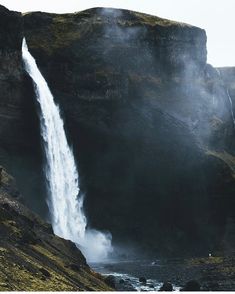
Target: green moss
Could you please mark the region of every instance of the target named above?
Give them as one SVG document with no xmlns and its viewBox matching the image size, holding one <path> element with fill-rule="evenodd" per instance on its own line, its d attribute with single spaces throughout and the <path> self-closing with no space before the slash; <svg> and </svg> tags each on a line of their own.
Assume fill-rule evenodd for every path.
<svg viewBox="0 0 235 294">
<path fill-rule="evenodd" d="M 0 223 L 1 234 L 0 243 L 0 291 L 84 291 L 90 290 L 99 291 L 112 290 L 104 282 L 101 277 L 97 277 L 89 268 L 86 264 L 85 259 L 79 250 L 69 242 L 56 236 L 51 232 L 50 227 L 11 196 L 0 190 L 0 214 L 1 218 Z M 77 265 L 74 270 L 73 264 Z"/>
<path fill-rule="evenodd" d="M 228 275 L 235 275 L 235 266 L 231 266 L 227 267 L 222 267 L 220 270 L 220 272 L 225 274 Z"/>
<path fill-rule="evenodd" d="M 39 26 L 34 33 L 30 33 L 29 44 L 30 48 L 42 49 L 46 54 L 51 55 L 57 50 L 63 50 L 63 48 L 68 47 L 72 43 L 88 33 L 91 30 L 96 30 L 101 25 L 110 26 L 110 18 L 105 17 L 104 15 L 96 14 L 93 9 L 89 10 L 71 14 L 44 14 L 50 21 L 41 27 Z M 116 24 L 120 26 L 130 27 L 142 25 L 155 26 L 167 26 L 188 27 L 192 27 L 189 25 L 150 15 L 137 12 L 128 11 L 130 18 L 125 18 L 121 17 L 115 20 Z M 33 17 L 30 13 L 29 17 Z M 26 13 L 24 17 L 27 17 Z"/>
<path fill-rule="evenodd" d="M 131 12 L 137 17 L 138 17 L 141 23 L 153 26 L 157 25 L 164 26 L 177 26 L 175 25 L 182 27 L 191 27 L 191 25 L 185 23 L 181 23 L 174 21 L 162 18 L 155 16 L 142 13 L 136 12 Z"/>
<path fill-rule="evenodd" d="M 63 259 L 59 256 L 55 254 L 54 254 L 46 248 L 40 245 L 32 245 L 31 247 L 36 251 L 45 256 L 49 259 L 55 264 L 63 269 L 68 275 L 70 277 L 76 280 L 79 280 L 79 284 L 80 283 L 87 286 L 86 287 L 90 290 L 95 291 L 97 290 L 97 286 L 100 282 L 101 277 L 99 274 L 98 276 L 91 271 L 88 271 L 83 268 L 80 269 L 82 270 L 77 271 L 73 271 L 72 269 L 65 265 L 65 260 Z M 101 285 L 100 290 L 112 290 L 108 288 L 106 284 Z"/>
<path fill-rule="evenodd" d="M 0 255 L 1 255 L 8 252 L 8 250 L 6 248 L 0 247 Z"/>
<path fill-rule="evenodd" d="M 40 245 L 31 245 L 32 248 L 37 252 L 41 254 L 57 264 L 58 265 L 63 267 L 65 262 L 61 261 L 60 257 L 57 256 L 50 251 L 46 248 Z"/>
<path fill-rule="evenodd" d="M 13 234 L 16 236 L 14 237 L 20 238 L 22 237 L 22 233 L 20 229 L 17 226 L 16 222 L 12 220 L 5 220 L 0 223 L 2 224 L 7 227 L 7 228 L 11 230 L 11 234 Z"/>
<path fill-rule="evenodd" d="M 71 291 L 90 290 L 94 291 L 101 290 L 111 290 L 102 280 L 90 271 L 88 267 L 82 268 L 78 271 L 72 270 L 67 264 L 72 262 L 67 256 L 54 249 L 48 243 L 41 243 L 37 244 L 7 248 L 0 246 L 0 291 L 7 291 Z M 17 223 L 12 220 L 5 220 L 0 223 L 8 228 L 21 239 L 21 230 L 17 227 Z M 57 246 L 61 246 L 62 251 L 65 242 L 56 236 L 52 236 L 54 242 L 58 242 Z M 48 273 L 48 275 L 44 275 L 42 268 Z M 9 246 L 8 241 L 5 245 Z"/>
<path fill-rule="evenodd" d="M 73 21 L 67 18 L 63 15 L 55 15 L 52 19 L 52 23 L 42 32 L 39 31 L 38 34 L 31 35 L 30 42 L 30 47 L 35 48 L 43 49 L 48 55 L 52 55 L 55 50 L 59 49 L 63 50 L 63 48 L 70 45 L 74 41 L 80 38 L 81 34 L 79 29 L 77 27 L 73 22 Z"/>
<path fill-rule="evenodd" d="M 13 178 L 6 173 L 6 172 L 0 165 L 0 168 L 2 168 L 1 177 L 1 185 L 2 183 L 6 185 L 12 182 L 13 180 Z"/>
<path fill-rule="evenodd" d="M 24 261 L 23 265 L 13 261 L 12 259 L 5 259 L 1 260 L 0 269 L 0 281 L 6 285 L 4 286 L 11 290 L 36 291 L 72 291 L 80 289 L 71 282 L 61 273 L 43 265 L 37 260 L 31 256 L 16 248 L 15 247 L 14 253 L 10 253 L 15 255 L 15 259 L 16 261 L 20 260 Z M 41 266 L 50 273 L 50 277 L 46 279 L 40 271 Z M 2 288 L 0 284 L 0 289 Z M 8 280 L 8 283 L 5 281 Z"/>
<path fill-rule="evenodd" d="M 69 21 L 63 17 L 59 16 L 56 16 L 53 20 L 53 24 L 51 25 L 51 29 L 54 41 L 52 45 L 56 48 L 63 48 L 63 47 L 68 45 L 75 40 L 80 38 L 80 32 L 78 28 L 74 24 L 72 21 Z"/>
<path fill-rule="evenodd" d="M 222 264 L 224 260 L 224 258 L 222 257 L 207 257 L 205 258 L 195 258 L 187 260 L 187 265 L 190 266 L 204 265 L 208 265 L 211 264 L 209 265 Z"/>
</svg>

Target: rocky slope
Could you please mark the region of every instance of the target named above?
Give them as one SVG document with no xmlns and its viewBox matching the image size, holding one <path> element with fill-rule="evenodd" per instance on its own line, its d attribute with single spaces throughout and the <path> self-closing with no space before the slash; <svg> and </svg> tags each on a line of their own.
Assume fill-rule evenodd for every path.
<svg viewBox="0 0 235 294">
<path fill-rule="evenodd" d="M 72 144 L 79 166 L 82 190 L 85 194 L 85 203 L 90 223 L 94 227 L 111 231 L 115 243 L 129 243 L 143 250 L 165 255 L 190 254 L 199 254 L 211 251 L 231 252 L 234 245 L 230 232 L 234 224 L 235 161 L 234 131 L 230 104 L 224 83 L 216 70 L 206 63 L 206 35 L 204 30 L 191 26 L 131 11 L 99 8 L 95 8 L 78 13 L 60 15 L 37 12 L 21 16 L 24 32 L 18 32 L 20 38 L 25 35 L 28 45 L 62 110 L 69 139 Z M 21 81 L 14 87 L 20 92 L 19 97 L 10 94 L 0 95 L 0 110 L 12 120 L 1 130 L 0 155 L 4 163 L 15 175 L 28 206 L 45 216 L 46 209 L 43 186 L 42 166 L 43 158 L 40 148 L 40 139 L 31 81 L 23 74 L 22 65 L 19 65 Z M 19 122 L 5 101 L 11 101 L 12 97 L 17 101 L 12 104 L 20 106 L 17 113 Z M 14 27 L 0 33 L 9 35 L 7 40 L 11 39 L 11 30 L 17 33 Z M 11 139 L 12 125 L 18 129 Z M 18 66 L 10 71 L 16 76 Z M 9 56 L 1 61 L 8 64 Z M 2 87 L 9 87 L 10 79 Z M 1 69 L 1 76 L 5 76 L 5 70 Z M 4 11 L 10 15 L 20 15 Z M 21 53 L 17 47 L 14 52 Z M 3 115 L 1 121 L 6 122 Z"/>
<path fill-rule="evenodd" d="M 14 180 L 3 168 L 0 186 L 0 232 L 1 236 L 0 245 L 0 291 L 92 291 L 96 290 L 99 291 L 112 290 L 104 282 L 102 277 L 91 270 L 88 266 L 85 259 L 80 251 L 72 242 L 61 239 L 53 234 L 51 226 L 44 222 L 37 216 L 31 212 L 14 198 L 17 190 L 15 186 Z"/>
</svg>

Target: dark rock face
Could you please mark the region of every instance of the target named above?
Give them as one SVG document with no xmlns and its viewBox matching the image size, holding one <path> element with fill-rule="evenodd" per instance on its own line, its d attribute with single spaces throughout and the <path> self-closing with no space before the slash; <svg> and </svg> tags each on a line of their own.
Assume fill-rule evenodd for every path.
<svg viewBox="0 0 235 294">
<path fill-rule="evenodd" d="M 82 191 L 86 194 L 85 203 L 90 223 L 94 227 L 111 231 L 115 243 L 128 242 L 140 247 L 145 251 L 151 250 L 156 254 L 199 254 L 224 249 L 223 242 L 226 230 L 228 219 L 234 220 L 234 193 L 235 189 L 234 172 L 234 132 L 230 106 L 224 85 L 217 71 L 206 63 L 206 35 L 203 30 L 189 25 L 178 23 L 139 13 L 123 10 L 97 8 L 74 14 L 57 15 L 37 12 L 24 15 L 24 32 L 28 45 L 60 106 L 65 120 L 65 126 L 78 163 Z M 42 155 L 39 149 L 38 123 L 34 109 L 32 87 L 27 79 L 27 86 L 22 86 L 30 100 L 24 100 L 22 94 L 17 98 L 21 111 L 25 110 L 25 117 L 20 116 L 21 124 L 31 121 L 30 128 L 25 130 L 16 120 L 15 126 L 21 130 L 20 134 L 26 136 L 27 140 L 14 136 L 16 151 L 28 148 L 26 164 L 22 164 L 15 168 L 15 173 L 26 195 L 31 195 L 31 187 L 42 187 L 42 178 L 38 172 L 42 167 Z M 29 201 L 28 204 L 42 214 L 46 209 L 41 202 L 33 203 Z M 33 175 L 28 192 L 24 184 L 25 173 Z M 12 141 L 4 134 L 0 146 L 4 146 Z M 19 167 L 24 166 L 24 177 L 19 175 Z M 39 189 L 40 198 L 45 198 L 43 191 Z M 11 128 L 7 125 L 7 135 Z M 27 101 L 26 106 L 21 101 Z M 0 105 L 0 111 L 5 108 Z"/>
<path fill-rule="evenodd" d="M 99 291 L 112 290 L 104 282 L 101 276 L 92 272 L 88 266 L 84 257 L 72 242 L 60 238 L 54 235 L 50 225 L 44 222 L 16 200 L 17 199 L 11 197 L 11 193 L 15 191 L 15 186 L 13 185 L 11 190 L 6 191 L 4 187 L 6 183 L 11 183 L 13 178 L 4 171 L 3 185 L 0 185 L 0 232 L 1 236 L 0 243 L 0 256 L 1 260 L 0 269 L 0 291 L 77 291 L 81 290 L 90 291 Z M 72 264 L 76 265 L 76 272 L 73 268 L 66 266 Z"/>
<path fill-rule="evenodd" d="M 4 6 L 0 6 L 0 162 L 15 176 L 20 190 L 24 196 L 24 200 L 26 204 L 35 210 L 40 207 L 38 211 L 42 216 L 44 210 L 44 217 L 47 210 L 44 201 L 40 201 L 45 195 L 45 190 L 42 188 L 44 184 L 42 176 L 41 156 L 39 128 L 39 124 L 36 112 L 36 108 L 31 80 L 26 76 L 23 68 L 22 59 L 21 47 L 23 35 L 23 19 L 20 13 L 7 10 Z"/>
<path fill-rule="evenodd" d="M 27 104 L 26 97 L 23 96 L 27 93 L 24 88 L 24 72 L 22 66 L 21 47 L 23 32 L 23 20 L 20 13 L 10 11 L 0 5 L 0 86 L 1 90 L 0 109 L 1 124 L 0 128 L 1 148 L 4 147 L 8 149 L 13 149 L 15 144 L 19 148 L 20 144 L 22 148 L 27 144 L 23 144 L 24 138 L 27 142 L 27 136 L 26 138 L 27 131 L 26 120 L 24 120 L 24 108 Z"/>
<path fill-rule="evenodd" d="M 10 11 L 6 8 L 5 7 L 0 5 L 0 13 L 1 17 L 0 22 L 0 47 L 1 51 L 11 52 L 12 51 L 20 51 L 21 49 L 22 40 L 23 32 L 23 20 L 21 16 L 21 13 L 17 12 Z"/>
</svg>

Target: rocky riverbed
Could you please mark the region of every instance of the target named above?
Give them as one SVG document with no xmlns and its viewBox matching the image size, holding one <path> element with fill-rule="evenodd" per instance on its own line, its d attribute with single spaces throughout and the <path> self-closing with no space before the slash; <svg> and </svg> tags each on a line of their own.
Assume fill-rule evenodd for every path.
<svg viewBox="0 0 235 294">
<path fill-rule="evenodd" d="M 106 280 L 118 290 L 154 291 L 159 291 L 163 285 L 167 283 L 172 285 L 172 291 L 178 291 L 182 289 L 187 290 L 196 290 L 196 287 L 203 291 L 235 291 L 235 260 L 234 256 L 226 257 L 216 256 L 207 257 L 182 259 L 178 258 L 174 259 L 149 260 L 142 260 L 130 261 L 114 262 L 99 264 L 95 264 L 91 265 L 95 270 L 107 276 Z M 186 286 L 192 288 L 185 288 Z"/>
</svg>

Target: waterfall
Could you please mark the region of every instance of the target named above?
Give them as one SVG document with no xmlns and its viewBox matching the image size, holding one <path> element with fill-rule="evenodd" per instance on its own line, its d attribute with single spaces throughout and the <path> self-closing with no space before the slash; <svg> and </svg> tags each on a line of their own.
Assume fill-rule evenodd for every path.
<svg viewBox="0 0 235 294">
<path fill-rule="evenodd" d="M 229 100 L 231 112 L 231 114 L 233 121 L 233 125 L 235 129 L 235 119 L 233 109 L 233 103 L 231 97 L 229 93 L 229 91 L 227 88 L 227 92 L 226 90 L 227 94 Z"/>
<path fill-rule="evenodd" d="M 229 101 L 230 107 L 231 115 L 233 122 L 233 126 L 235 129 L 235 118 L 233 108 L 233 104 L 228 88 L 227 89 L 225 83 L 223 83 L 225 88 L 226 88 L 226 93 Z M 217 72 L 221 80 L 222 80 L 221 73 L 219 69 L 216 69 Z"/>
<path fill-rule="evenodd" d="M 112 250 L 110 234 L 105 234 L 96 230 L 87 228 L 87 219 L 83 210 L 83 197 L 79 190 L 79 177 L 73 153 L 68 144 L 64 128 L 63 120 L 60 114 L 59 106 L 55 104 L 53 96 L 46 82 L 38 68 L 35 60 L 28 50 L 25 38 L 22 45 L 22 53 L 25 69 L 33 81 L 36 97 L 39 107 L 40 126 L 46 160 L 45 173 L 48 189 L 48 198 L 47 203 L 49 208 L 53 230 L 55 234 L 61 237 L 72 241 L 80 247 L 89 261 L 97 261 L 106 257 Z"/>
</svg>

